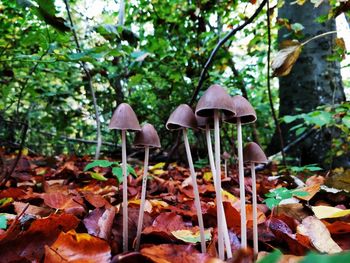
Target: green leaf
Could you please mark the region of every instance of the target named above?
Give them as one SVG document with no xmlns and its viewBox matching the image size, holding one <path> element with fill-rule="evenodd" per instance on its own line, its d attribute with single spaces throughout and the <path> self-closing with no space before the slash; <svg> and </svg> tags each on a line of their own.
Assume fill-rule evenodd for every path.
<svg viewBox="0 0 350 263">
<path fill-rule="evenodd" d="M 112 170 L 112 174 L 116 176 L 119 183 L 121 183 L 123 180 L 123 172 L 121 167 L 113 167 Z"/>
<path fill-rule="evenodd" d="M 286 123 L 290 123 L 294 121 L 299 118 L 299 115 L 292 116 L 288 115 L 286 116 L 285 116 L 281 119 Z"/>
<path fill-rule="evenodd" d="M 268 198 L 263 201 L 263 202 L 267 205 L 269 209 L 271 209 L 276 206 L 280 203 L 280 201 L 273 198 Z"/>
<path fill-rule="evenodd" d="M 9 197 L 10 198 L 4 198 L 0 199 L 0 207 L 1 207 L 10 203 L 14 201 L 13 198 Z"/>
<path fill-rule="evenodd" d="M 274 263 L 278 262 L 280 258 L 282 255 L 282 254 L 280 250 L 274 250 L 273 252 L 268 254 L 268 255 L 264 257 L 260 260 L 259 259 L 258 263 Z"/>
<path fill-rule="evenodd" d="M 128 164 L 127 169 L 128 174 L 130 174 L 134 176 L 135 178 L 137 175 L 133 167 L 129 165 Z"/>
<path fill-rule="evenodd" d="M 0 229 L 6 229 L 7 227 L 7 219 L 5 215 L 0 215 Z"/>
<path fill-rule="evenodd" d="M 92 162 L 85 166 L 84 171 L 86 171 L 90 169 L 98 166 L 101 167 L 109 167 L 113 165 L 114 164 L 119 164 L 115 162 L 111 162 L 107 160 L 96 160 Z"/>
<path fill-rule="evenodd" d="M 176 237 L 176 238 L 185 242 L 194 244 L 200 242 L 200 232 L 198 231 L 195 233 L 194 233 L 190 230 L 175 230 L 177 231 L 172 231 L 171 234 Z M 211 231 L 210 229 L 206 229 L 205 232 L 205 240 L 207 241 L 211 240 Z"/>
<path fill-rule="evenodd" d="M 330 255 L 318 254 L 312 252 L 308 254 L 299 262 L 302 263 L 316 263 L 314 262 L 321 263 L 325 263 L 344 262 L 350 262 L 350 252 L 346 252 L 334 254 Z"/>
<path fill-rule="evenodd" d="M 92 178 L 100 181 L 107 181 L 108 179 L 104 177 L 101 173 L 95 172 L 91 172 L 90 174 Z"/>
<path fill-rule="evenodd" d="M 342 123 L 349 128 L 350 128 L 350 116 L 346 115 L 348 116 L 344 116 L 342 119 Z"/>
</svg>

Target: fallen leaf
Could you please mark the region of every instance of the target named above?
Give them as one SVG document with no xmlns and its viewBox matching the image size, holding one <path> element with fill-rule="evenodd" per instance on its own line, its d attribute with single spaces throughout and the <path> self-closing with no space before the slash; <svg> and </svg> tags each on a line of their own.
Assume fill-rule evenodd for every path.
<svg viewBox="0 0 350 263">
<path fill-rule="evenodd" d="M 73 229 L 67 233 L 62 232 L 54 243 L 50 247 L 45 245 L 45 263 L 54 262 L 76 262 L 99 263 L 110 262 L 111 256 L 111 250 L 107 242 L 98 238 L 97 238 L 85 233 L 76 233 Z"/>
<path fill-rule="evenodd" d="M 194 232 L 193 230 L 185 229 L 181 230 L 176 230 L 171 232 L 172 235 L 176 237 L 176 238 L 185 242 L 195 244 L 200 242 L 200 232 L 198 228 L 198 230 Z M 212 229 L 205 229 L 205 240 L 207 241 L 211 240 L 211 233 Z"/>
<path fill-rule="evenodd" d="M 88 231 L 88 233 L 97 237 L 107 240 L 109 239 L 116 211 L 115 207 L 111 206 L 109 209 L 99 208 L 96 209 L 91 212 L 83 221 L 83 222 L 85 226 Z"/>
<path fill-rule="evenodd" d="M 325 221 L 321 221 L 324 223 L 331 234 L 337 234 L 350 233 L 350 223 L 341 221 L 336 221 L 332 223 L 329 223 Z"/>
<path fill-rule="evenodd" d="M 340 252 L 343 250 L 339 246 L 331 237 L 330 233 L 324 224 L 320 220 L 313 216 L 310 216 L 303 219 L 302 224 L 297 227 L 297 231 L 298 233 L 309 237 L 311 243 L 319 252 L 323 253 L 327 253 L 331 254 Z"/>
<path fill-rule="evenodd" d="M 331 218 L 335 218 L 342 217 L 346 216 L 350 214 L 350 209 L 344 210 L 339 208 L 328 206 L 324 206 L 320 205 L 322 206 L 312 206 L 311 208 L 315 215 L 318 219 Z"/>
<path fill-rule="evenodd" d="M 192 245 L 183 245 L 167 244 L 158 245 L 142 248 L 140 252 L 151 259 L 156 263 L 168 263 L 172 262 L 191 263 L 195 262 L 208 263 L 221 263 L 224 261 L 211 257 L 207 254 L 203 254 L 198 252 Z"/>
<path fill-rule="evenodd" d="M 289 74 L 293 66 L 297 60 L 301 52 L 302 47 L 299 43 L 292 46 L 290 46 L 280 50 L 272 61 L 271 67 L 273 71 L 273 76 L 278 77 L 285 76 Z"/>
<path fill-rule="evenodd" d="M 305 196 L 303 195 L 301 195 L 295 194 L 295 198 L 296 197 L 299 199 L 307 201 L 311 200 L 316 194 L 317 193 L 318 193 L 320 189 L 320 185 L 319 184 L 315 184 L 315 185 L 303 187 L 302 188 L 298 188 L 298 192 L 306 192 L 309 194 Z"/>
</svg>

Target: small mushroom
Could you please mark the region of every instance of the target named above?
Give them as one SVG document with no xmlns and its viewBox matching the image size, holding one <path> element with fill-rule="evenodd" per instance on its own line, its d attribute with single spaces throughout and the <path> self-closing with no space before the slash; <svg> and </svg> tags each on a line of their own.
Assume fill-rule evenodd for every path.
<svg viewBox="0 0 350 263">
<path fill-rule="evenodd" d="M 141 131 L 136 132 L 134 142 L 135 147 L 144 147 L 145 149 L 144 169 L 142 181 L 141 202 L 140 206 L 138 222 L 136 239 L 135 250 L 138 251 L 140 246 L 140 240 L 143 221 L 144 211 L 145 205 L 145 201 L 147 182 L 148 163 L 149 159 L 149 148 L 159 148 L 161 147 L 159 138 L 157 132 L 154 127 L 150 124 L 144 124 Z"/>
<path fill-rule="evenodd" d="M 212 117 L 214 120 L 215 153 L 216 179 L 216 193 L 217 203 L 222 204 L 222 198 L 220 190 L 221 188 L 221 178 L 220 145 L 220 133 L 219 116 L 221 111 L 228 116 L 233 116 L 236 114 L 235 107 L 233 101 L 224 88 L 219 85 L 215 84 L 208 88 L 198 102 L 196 109 L 196 115 L 202 117 Z M 223 214 L 220 208 L 220 205 L 217 205 L 218 234 L 218 242 L 219 258 L 223 261 L 225 256 L 224 250 L 223 235 L 224 229 L 222 223 Z"/>
<path fill-rule="evenodd" d="M 213 153 L 212 146 L 210 130 L 214 128 L 213 122 L 213 118 L 202 117 L 196 116 L 198 127 L 200 129 L 201 129 L 205 130 L 206 136 L 206 140 L 207 144 L 209 161 L 213 177 L 213 179 L 215 190 L 216 188 L 216 171 Z M 223 222 L 222 222 L 224 229 L 224 244 L 226 248 L 227 254 L 227 258 L 232 258 L 232 254 L 229 235 L 227 225 L 226 219 L 224 211 L 223 204 L 217 203 L 218 206 L 221 206 L 221 212 L 224 216 L 222 218 Z M 221 192 L 221 189 L 218 190 Z"/>
<path fill-rule="evenodd" d="M 249 102 L 243 96 L 237 95 L 232 98 L 233 103 L 235 104 L 236 110 L 236 116 L 224 116 L 224 121 L 230 123 L 235 123 L 237 126 L 238 160 L 239 164 L 239 179 L 240 189 L 241 211 L 241 244 L 242 248 L 247 248 L 247 237 L 246 218 L 245 195 L 244 170 L 243 161 L 243 155 L 242 132 L 241 125 L 251 123 L 256 121 L 256 115 L 255 111 Z"/>
<path fill-rule="evenodd" d="M 195 172 L 190 148 L 187 133 L 188 128 L 197 129 L 197 123 L 196 118 L 192 110 L 189 106 L 185 104 L 181 104 L 173 111 L 168 120 L 165 127 L 169 130 L 178 130 L 182 128 L 185 147 L 191 175 L 193 186 L 195 200 L 195 204 L 197 213 L 198 221 L 200 230 L 201 248 L 202 253 L 206 253 L 206 246 L 203 220 L 201 207 L 199 194 L 196 177 L 196 173 Z"/>
<path fill-rule="evenodd" d="M 127 204 L 128 206 L 127 185 L 127 166 L 126 143 L 126 131 L 129 130 L 133 131 L 137 131 L 141 130 L 137 117 L 130 105 L 126 103 L 123 103 L 118 106 L 113 115 L 109 124 L 109 129 L 116 129 L 121 130 L 122 138 L 122 159 L 123 181 L 123 250 L 125 253 L 128 249 L 128 209 Z"/>
<path fill-rule="evenodd" d="M 224 164 L 225 178 L 226 178 L 228 177 L 227 164 L 230 157 L 231 157 L 229 153 L 225 151 L 222 155 L 222 157 L 224 160 Z"/>
<path fill-rule="evenodd" d="M 257 257 L 258 253 L 258 238 L 257 215 L 257 199 L 256 182 L 255 167 L 255 163 L 267 163 L 268 161 L 265 154 L 258 144 L 251 142 L 246 145 L 244 149 L 244 159 L 246 163 L 250 163 L 251 172 L 252 180 L 252 193 L 253 215 L 253 246 L 254 256 Z"/>
</svg>

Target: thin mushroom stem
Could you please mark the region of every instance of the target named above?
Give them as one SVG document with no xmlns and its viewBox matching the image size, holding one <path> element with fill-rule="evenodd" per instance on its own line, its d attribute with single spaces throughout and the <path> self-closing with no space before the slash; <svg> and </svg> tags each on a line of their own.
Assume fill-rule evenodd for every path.
<svg viewBox="0 0 350 263">
<path fill-rule="evenodd" d="M 256 183 L 255 164 L 253 163 L 251 163 L 251 167 L 252 187 L 252 196 L 253 216 L 253 246 L 254 258 L 256 258 L 258 254 L 258 231 L 257 212 L 257 198 Z"/>
<path fill-rule="evenodd" d="M 245 183 L 244 176 L 243 155 L 243 150 L 241 122 L 240 118 L 237 118 L 237 132 L 238 150 L 239 172 L 239 182 L 240 190 L 241 212 L 241 247 L 245 249 L 246 247 L 247 249 L 246 224 L 246 216 L 245 195 Z"/>
<path fill-rule="evenodd" d="M 187 129 L 185 128 L 184 127 L 183 132 L 184 142 L 188 161 L 191 175 L 192 179 L 194 193 L 196 210 L 197 212 L 197 216 L 200 230 L 201 248 L 202 253 L 206 253 L 206 244 L 205 237 L 204 226 L 201 207 L 199 194 L 197 182 L 196 178 L 196 174 L 194 168 L 191 152 L 188 139 L 187 133 Z"/>
<path fill-rule="evenodd" d="M 227 159 L 225 159 L 224 163 L 225 177 L 226 179 L 228 175 L 227 168 Z"/>
<path fill-rule="evenodd" d="M 222 205 L 222 197 L 220 189 L 221 189 L 221 182 L 220 149 L 220 140 L 219 119 L 219 112 L 218 110 L 214 110 L 214 126 L 215 148 L 215 152 L 216 174 L 215 178 L 216 182 L 216 197 L 217 201 L 218 229 L 218 241 L 219 259 L 224 260 L 225 255 L 224 251 L 223 236 L 224 229 L 223 231 L 223 215 L 220 210 L 220 208 Z"/>
<path fill-rule="evenodd" d="M 122 130 L 122 161 L 123 181 L 123 250 L 125 253 L 128 249 L 128 209 L 127 205 L 128 205 L 127 184 L 127 175 L 128 177 L 127 170 L 127 166 L 126 145 L 126 130 Z"/>
<path fill-rule="evenodd" d="M 137 230 L 136 241 L 135 250 L 138 251 L 140 246 L 140 240 L 142 228 L 144 213 L 145 204 L 145 200 L 147 184 L 148 163 L 149 161 L 149 147 L 147 146 L 146 145 L 145 150 L 144 169 L 142 181 L 141 201 L 139 213 Z"/>
<path fill-rule="evenodd" d="M 213 153 L 211 140 L 211 136 L 209 126 L 207 123 L 206 128 L 206 138 L 210 165 L 213 177 L 214 187 L 216 191 L 217 186 L 215 178 L 216 178 L 216 170 L 215 166 Z M 223 204 L 221 203 L 216 205 L 220 205 L 220 209 L 222 214 L 223 225 L 225 229 L 224 234 L 224 241 L 226 249 L 227 255 L 227 259 L 232 258 L 232 254 L 229 236 L 227 226 L 226 217 L 224 211 Z M 218 190 L 221 192 L 221 189 Z"/>
</svg>

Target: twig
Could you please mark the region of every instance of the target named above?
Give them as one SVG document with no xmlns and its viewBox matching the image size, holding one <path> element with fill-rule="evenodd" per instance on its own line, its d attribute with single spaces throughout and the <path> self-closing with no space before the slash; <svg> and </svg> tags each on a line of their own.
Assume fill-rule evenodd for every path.
<svg viewBox="0 0 350 263">
<path fill-rule="evenodd" d="M 102 142 L 101 131 L 98 107 L 97 106 L 97 102 L 95 94 L 92 83 L 92 79 L 89 71 L 86 66 L 85 62 L 79 63 L 82 67 L 88 80 L 88 85 L 90 89 L 91 94 L 94 107 L 96 124 L 97 134 L 96 136 L 97 140 L 96 150 L 95 155 L 95 159 L 99 158 Z M 64 0 L 68 17 L 70 22 L 73 35 L 75 43 L 77 47 L 77 51 L 81 54 L 81 50 L 77 35 L 75 29 L 73 21 L 71 15 L 68 0 Z"/>
<path fill-rule="evenodd" d="M 330 32 L 326 32 L 315 36 L 301 43 L 302 47 L 303 46 L 314 40 L 318 39 L 330 34 L 335 34 L 338 32 L 336 31 L 328 31 Z"/>
<path fill-rule="evenodd" d="M 24 125 L 21 137 L 21 141 L 20 146 L 18 150 L 18 153 L 10 171 L 7 174 L 5 171 L 5 174 L 3 178 L 1 179 L 0 186 L 2 186 L 6 183 L 7 179 L 11 177 L 11 176 L 15 170 L 20 159 L 22 155 L 22 151 L 24 146 L 25 141 L 28 129 L 28 125 L 26 122 L 25 125 Z"/>
<path fill-rule="evenodd" d="M 41 55 L 38 61 L 36 61 L 36 63 L 30 70 L 26 79 L 22 85 L 22 86 L 19 93 L 17 101 L 17 106 L 16 111 L 18 117 L 19 115 L 19 110 L 20 104 L 22 97 L 22 95 L 25 89 L 30 78 L 33 74 L 37 68 L 39 64 L 39 63 L 43 58 L 46 54 L 47 55 L 50 49 L 50 48 L 51 47 L 47 48 L 45 52 Z"/>
<path fill-rule="evenodd" d="M 198 84 L 196 88 L 190 101 L 189 105 L 192 106 L 203 84 L 205 76 L 216 54 L 222 45 L 223 45 L 237 32 L 243 29 L 244 28 L 254 20 L 259 14 L 263 8 L 267 1 L 268 0 L 263 0 L 262 2 L 253 15 L 249 18 L 241 25 L 233 29 L 222 38 L 218 43 L 211 53 L 207 61 L 204 66 L 203 70 L 201 72 Z"/>
<path fill-rule="evenodd" d="M 267 1 L 267 12 L 266 10 L 267 18 L 267 24 L 268 42 L 267 63 L 267 85 L 269 101 L 270 107 L 275 124 L 278 134 L 280 143 L 282 158 L 283 163 L 284 167 L 287 167 L 286 162 L 284 148 L 284 143 L 281 128 L 278 121 L 276 113 L 274 107 L 272 97 L 270 79 L 270 65 L 271 45 L 271 27 L 270 23 L 269 6 L 269 1 Z"/>
</svg>

